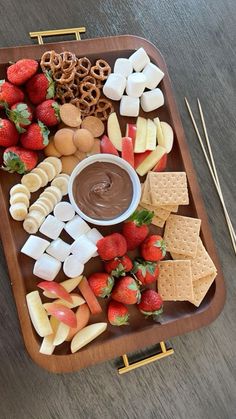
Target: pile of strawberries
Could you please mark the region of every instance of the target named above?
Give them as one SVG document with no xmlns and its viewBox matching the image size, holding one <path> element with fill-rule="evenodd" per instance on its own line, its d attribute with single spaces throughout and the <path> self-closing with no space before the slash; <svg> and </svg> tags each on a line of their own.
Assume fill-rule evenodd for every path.
<svg viewBox="0 0 236 419">
<path fill-rule="evenodd" d="M 119 326 L 128 324 L 129 315 L 127 305 L 136 304 L 140 312 L 147 316 L 157 316 L 163 311 L 163 302 L 161 297 L 157 292 L 152 289 L 145 289 L 146 286 L 156 281 L 159 274 L 158 261 L 164 258 L 166 253 L 165 243 L 160 235 L 149 235 L 149 225 L 152 221 L 153 213 L 144 209 L 135 211 L 133 215 L 122 225 L 122 234 L 118 233 L 114 233 L 99 240 L 97 244 L 98 252 L 100 257 L 104 263 L 104 272 L 98 272 L 91 275 L 88 279 L 89 284 L 95 295 L 102 298 L 111 297 L 108 307 L 108 320 L 113 325 Z M 133 260 L 127 255 L 127 251 L 135 250 L 139 248 L 140 257 Z"/>
<path fill-rule="evenodd" d="M 54 83 L 49 73 L 38 73 L 38 62 L 31 59 L 21 59 L 7 68 L 7 81 L 3 80 L 0 81 L 0 109 L 5 110 L 5 117 L 0 118 L 0 145 L 6 148 L 3 154 L 3 161 L 5 170 L 22 174 L 33 169 L 36 165 L 38 160 L 37 150 L 41 150 L 46 147 L 48 143 L 49 127 L 56 125 L 60 122 L 58 103 L 53 99 L 54 95 Z M 35 106 L 34 111 L 32 105 Z"/>
</svg>

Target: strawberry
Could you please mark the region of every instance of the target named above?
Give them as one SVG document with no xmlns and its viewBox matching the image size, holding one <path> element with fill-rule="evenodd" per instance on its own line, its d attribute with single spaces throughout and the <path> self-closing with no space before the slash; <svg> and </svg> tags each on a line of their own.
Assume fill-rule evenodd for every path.
<svg viewBox="0 0 236 419">
<path fill-rule="evenodd" d="M 4 151 L 3 155 L 3 159 L 4 165 L 3 169 L 8 171 L 11 173 L 16 172 L 20 174 L 23 174 L 32 170 L 37 164 L 38 160 L 38 156 L 36 152 L 35 151 L 27 150 L 21 147 L 15 146 L 11 147 L 9 147 Z"/>
<path fill-rule="evenodd" d="M 119 302 L 111 300 L 108 307 L 108 320 L 112 325 L 117 326 L 128 325 L 129 323 L 128 324 L 129 315 L 127 307 L 123 304 Z"/>
<path fill-rule="evenodd" d="M 15 85 L 21 85 L 25 83 L 27 81 L 37 72 L 38 66 L 38 62 L 34 60 L 30 59 L 22 59 L 8 67 L 7 72 L 7 77 L 10 82 Z"/>
<path fill-rule="evenodd" d="M 24 94 L 19 88 L 4 80 L 0 80 L 0 110 L 2 106 L 6 106 L 10 107 L 14 104 L 18 102 L 22 102 L 24 99 Z"/>
<path fill-rule="evenodd" d="M 124 273 L 131 271 L 133 264 L 131 260 L 128 255 L 125 255 L 121 257 L 117 257 L 112 260 L 105 262 L 104 266 L 106 271 L 107 272 L 116 277 L 123 276 L 126 274 Z"/>
<path fill-rule="evenodd" d="M 10 120 L 15 124 L 17 131 L 21 133 L 26 131 L 25 128 L 29 125 L 31 124 L 33 117 L 33 111 L 26 103 L 20 102 L 15 104 L 14 105 L 10 107 L 12 108 L 6 110 L 7 115 Z"/>
<path fill-rule="evenodd" d="M 144 240 L 147 236 L 149 232 L 148 225 L 151 223 L 154 213 L 144 209 L 142 210 L 136 210 L 127 221 L 123 224 L 122 233 L 125 238 L 126 238 L 128 250 L 133 250 L 139 246 Z"/>
<path fill-rule="evenodd" d="M 157 280 L 159 273 L 159 269 L 157 263 L 153 262 L 146 261 L 139 259 L 138 259 L 134 261 L 134 267 L 132 271 L 140 282 L 144 285 L 147 285 L 152 283 Z"/>
<path fill-rule="evenodd" d="M 167 165 L 167 153 L 165 153 L 155 166 L 152 170 L 152 171 L 156 172 L 160 172 L 165 170 Z"/>
<path fill-rule="evenodd" d="M 15 126 L 12 122 L 7 119 L 0 118 L 0 146 L 6 147 L 13 146 L 17 144 L 19 138 L 19 134 L 15 127 Z"/>
<path fill-rule="evenodd" d="M 51 72 L 46 71 L 45 73 L 36 74 L 27 82 L 26 87 L 26 91 L 29 98 L 31 102 L 35 105 L 37 105 L 48 99 L 54 98 L 55 92 L 55 84 L 51 76 Z"/>
<path fill-rule="evenodd" d="M 55 100 L 51 99 L 50 99 L 43 102 L 37 106 L 35 112 L 36 118 L 48 126 L 52 126 L 57 125 L 60 121 L 59 105 Z"/>
<path fill-rule="evenodd" d="M 128 137 L 124 137 L 123 139 L 122 137 L 122 158 L 126 161 L 133 167 L 134 167 L 134 156 L 133 143 L 132 138 Z"/>
<path fill-rule="evenodd" d="M 163 311 L 163 301 L 160 295 L 155 291 L 151 289 L 148 289 L 143 292 L 141 296 L 141 300 L 139 304 L 137 306 L 140 312 L 147 316 L 153 315 L 156 316 L 162 313 Z"/>
<path fill-rule="evenodd" d="M 118 233 L 114 233 L 105 237 L 104 237 L 98 241 L 96 245 L 97 245 L 99 256 L 104 260 L 110 260 L 115 258 L 116 257 L 123 256 L 127 251 L 127 244 L 125 238 L 120 234 Z"/>
<path fill-rule="evenodd" d="M 114 155 L 119 156 L 119 154 L 118 152 L 110 140 L 106 135 L 103 135 L 103 136 L 100 143 L 101 153 L 113 154 Z"/>
<path fill-rule="evenodd" d="M 135 304 L 139 302 L 141 294 L 138 285 L 134 279 L 130 276 L 126 276 L 124 277 L 119 279 L 116 284 L 113 290 L 111 295 L 114 300 L 125 304 Z"/>
<path fill-rule="evenodd" d="M 99 297 L 104 298 L 109 296 L 113 287 L 114 283 L 114 278 L 107 273 L 99 272 L 91 275 L 88 279 L 88 281 L 89 285 L 96 297 Z"/>
<path fill-rule="evenodd" d="M 152 152 L 148 150 L 142 153 L 135 153 L 134 156 L 134 168 L 136 169 L 145 159 L 145 158 Z"/>
<path fill-rule="evenodd" d="M 147 237 L 143 243 L 141 247 L 141 254 L 144 259 L 148 261 L 158 261 L 164 258 L 166 254 L 166 246 L 164 241 L 162 237 L 158 235 L 152 235 L 148 237 Z"/>
<path fill-rule="evenodd" d="M 22 134 L 20 140 L 23 147 L 33 150 L 39 150 L 43 149 L 47 146 L 49 141 L 48 140 L 49 131 L 47 127 L 40 121 L 37 122 L 39 123 L 33 123 L 28 127 L 26 132 Z"/>
</svg>

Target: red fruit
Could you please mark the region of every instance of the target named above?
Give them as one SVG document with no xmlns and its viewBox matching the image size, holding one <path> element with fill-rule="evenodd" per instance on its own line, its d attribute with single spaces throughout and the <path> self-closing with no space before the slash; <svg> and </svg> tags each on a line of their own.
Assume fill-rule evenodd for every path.
<svg viewBox="0 0 236 419">
<path fill-rule="evenodd" d="M 23 174 L 32 170 L 37 164 L 38 160 L 38 156 L 36 152 L 35 151 L 27 150 L 21 147 L 17 146 L 12 146 L 14 147 L 9 147 L 4 151 L 3 156 L 3 161 L 5 166 L 3 168 L 11 173 L 16 172 L 20 174 Z"/>
<path fill-rule="evenodd" d="M 2 106 L 6 106 L 10 107 L 14 104 L 18 102 L 22 102 L 24 99 L 24 94 L 19 88 L 4 80 L 0 80 L 0 110 Z"/>
<path fill-rule="evenodd" d="M 147 316 L 152 315 L 156 316 L 162 313 L 163 311 L 163 301 L 160 295 L 155 291 L 151 289 L 148 289 L 143 292 L 141 296 L 141 300 L 139 304 L 137 306 L 141 313 L 142 313 Z"/>
<path fill-rule="evenodd" d="M 74 302 L 71 296 L 65 288 L 59 283 L 57 283 L 53 281 L 52 282 L 48 281 L 43 281 L 37 284 L 37 286 L 43 290 L 46 291 L 47 291 L 55 295 L 56 298 L 60 298 L 70 303 Z"/>
<path fill-rule="evenodd" d="M 46 309 L 49 314 L 57 318 L 58 320 L 67 325 L 70 327 L 75 328 L 77 325 L 77 319 L 75 314 L 72 310 L 67 307 L 62 305 L 63 304 L 51 303 L 49 305 L 48 303 L 47 309 Z"/>
<path fill-rule="evenodd" d="M 125 239 L 121 234 L 117 233 L 113 233 L 113 234 L 107 236 L 99 240 L 96 245 L 97 245 L 99 256 L 104 260 L 110 260 L 115 258 L 116 257 L 123 256 L 127 251 L 127 244 Z"/>
<path fill-rule="evenodd" d="M 128 325 L 129 323 L 128 324 L 129 315 L 127 307 L 123 304 L 119 302 L 111 300 L 108 307 L 108 320 L 112 325 L 117 326 Z"/>
<path fill-rule="evenodd" d="M 126 238 L 128 250 L 133 250 L 139 246 L 144 240 L 147 236 L 149 232 L 148 225 L 151 223 L 154 213 L 144 209 L 135 211 L 129 219 L 123 224 L 122 231 L 123 236 Z"/>
<path fill-rule="evenodd" d="M 19 138 L 19 134 L 15 127 L 15 126 L 12 122 L 7 119 L 0 118 L 0 146 L 6 147 L 13 146 L 17 144 Z"/>
<path fill-rule="evenodd" d="M 28 96 L 30 100 L 33 104 L 37 105 L 48 99 L 50 99 L 54 97 L 55 93 L 55 84 L 51 76 L 51 72 L 46 72 L 44 73 L 36 74 L 27 82 L 26 87 L 26 91 Z"/>
<path fill-rule="evenodd" d="M 142 153 L 135 153 L 134 156 L 134 168 L 136 169 L 145 159 L 145 158 L 152 152 L 148 150 Z"/>
<path fill-rule="evenodd" d="M 133 146 L 134 148 L 136 135 L 137 128 L 135 124 L 133 124 L 127 123 L 126 127 L 126 131 L 125 135 L 126 137 L 130 137 L 132 140 Z"/>
<path fill-rule="evenodd" d="M 26 148 L 33 150 L 41 150 L 45 148 L 48 144 L 48 136 L 50 132 L 46 126 L 40 121 L 37 122 L 39 123 L 32 123 L 28 128 L 26 132 L 22 134 L 20 140 L 23 146 Z"/>
<path fill-rule="evenodd" d="M 134 261 L 134 267 L 132 271 L 141 283 L 144 285 L 150 284 L 157 280 L 159 273 L 159 268 L 157 264 L 158 263 L 152 262 L 139 260 L 135 260 L 137 261 Z"/>
<path fill-rule="evenodd" d="M 114 155 L 119 156 L 119 154 L 118 152 L 110 140 L 106 135 L 103 135 L 103 136 L 100 143 L 101 153 L 113 154 Z"/>
<path fill-rule="evenodd" d="M 36 107 L 35 113 L 36 119 L 37 119 L 42 122 L 46 125 L 48 126 L 52 126 L 57 125 L 60 121 L 59 105 L 55 100 L 51 99 L 50 99 L 43 102 Z"/>
<path fill-rule="evenodd" d="M 141 294 L 138 285 L 134 279 L 135 278 L 133 278 L 129 276 L 125 276 L 125 277 L 119 279 L 116 284 L 113 290 L 111 295 L 114 300 L 125 304 L 135 304 L 139 302 Z"/>
<path fill-rule="evenodd" d="M 107 273 L 99 272 L 100 273 L 95 273 L 91 275 L 88 279 L 88 283 L 96 297 L 99 297 L 104 298 L 109 296 L 113 287 L 114 283 L 114 278 Z"/>
<path fill-rule="evenodd" d="M 164 171 L 166 169 L 167 163 L 167 154 L 165 153 L 155 166 L 152 170 L 152 171 L 159 172 Z"/>
<path fill-rule="evenodd" d="M 107 272 L 116 277 L 123 276 L 126 274 L 124 273 L 131 271 L 133 264 L 129 256 L 125 255 L 121 257 L 117 257 L 112 260 L 105 262 L 105 264 L 104 264 L 106 272 Z"/>
<path fill-rule="evenodd" d="M 15 85 L 19 85 L 23 84 L 33 76 L 36 72 L 38 68 L 38 62 L 34 60 L 30 59 L 22 59 L 8 67 L 7 72 L 7 77 L 10 82 Z"/>
<path fill-rule="evenodd" d="M 164 241 L 162 237 L 158 235 L 152 235 L 148 237 L 147 237 L 145 241 L 143 243 L 141 247 L 141 254 L 144 259 L 148 261 L 158 261 L 164 258 L 166 254 L 166 246 Z"/>
<path fill-rule="evenodd" d="M 92 314 L 98 314 L 102 312 L 102 309 L 90 286 L 89 285 L 87 280 L 84 276 L 83 278 L 79 284 L 78 287 L 82 295 L 86 301 Z"/>
<path fill-rule="evenodd" d="M 29 125 L 31 124 L 33 117 L 33 110 L 25 103 L 20 102 L 13 105 L 10 110 L 8 108 L 6 112 L 9 119 L 15 124 L 17 131 L 21 133 L 26 131 L 25 128 Z"/>
<path fill-rule="evenodd" d="M 126 161 L 133 167 L 134 167 L 134 157 L 133 142 L 131 138 L 129 137 L 126 137 L 122 138 L 122 158 Z"/>
</svg>

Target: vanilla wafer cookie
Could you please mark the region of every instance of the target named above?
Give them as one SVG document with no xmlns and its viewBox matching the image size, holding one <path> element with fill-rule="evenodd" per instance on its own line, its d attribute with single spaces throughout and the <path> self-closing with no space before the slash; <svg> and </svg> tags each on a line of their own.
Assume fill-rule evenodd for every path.
<svg viewBox="0 0 236 419">
<path fill-rule="evenodd" d="M 191 303 L 198 307 L 201 303 L 206 295 L 208 291 L 215 279 L 217 274 L 218 273 L 214 272 L 197 280 L 193 282 L 193 298 L 188 300 L 191 302 Z"/>
<path fill-rule="evenodd" d="M 201 223 L 201 220 L 194 218 L 171 214 L 168 218 L 166 222 L 165 230 L 164 235 L 164 240 L 166 244 L 167 251 L 174 253 L 185 255 L 189 256 L 193 258 L 196 256 L 199 235 Z"/>
<path fill-rule="evenodd" d="M 167 260 L 159 262 L 159 267 L 160 271 L 158 279 L 158 291 L 164 301 L 188 301 L 192 299 L 194 295 L 193 292 L 192 274 L 191 269 L 191 264 L 189 260 L 183 261 L 174 261 Z"/>
<path fill-rule="evenodd" d="M 148 179 L 150 191 L 150 198 L 152 205 L 158 205 L 156 206 L 165 205 L 185 205 L 189 204 L 189 199 L 188 194 L 186 172 L 148 172 Z"/>
</svg>

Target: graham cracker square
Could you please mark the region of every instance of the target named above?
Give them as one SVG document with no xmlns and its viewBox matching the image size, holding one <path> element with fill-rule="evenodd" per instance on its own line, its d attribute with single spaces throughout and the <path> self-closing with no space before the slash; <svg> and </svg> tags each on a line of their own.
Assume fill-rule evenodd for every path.
<svg viewBox="0 0 236 419">
<path fill-rule="evenodd" d="M 215 272 L 212 273 L 193 282 L 193 298 L 189 300 L 191 303 L 198 307 L 200 305 L 208 291 L 210 287 L 214 281 L 216 277 L 217 273 Z"/>
<path fill-rule="evenodd" d="M 189 256 L 193 258 L 196 256 L 199 235 L 201 223 L 201 220 L 199 219 L 183 216 L 172 214 L 167 218 L 164 235 L 164 240 L 166 244 L 167 251 L 171 253 L 175 253 Z"/>
<path fill-rule="evenodd" d="M 161 205 L 184 205 L 189 204 L 189 199 L 188 194 L 186 172 L 149 172 L 147 177 L 148 179 L 150 191 L 150 198 L 152 205 L 160 206 Z"/>
<path fill-rule="evenodd" d="M 192 279 L 191 264 L 189 260 L 183 261 L 173 261 L 168 260 L 159 262 L 159 267 L 160 271 L 158 279 L 158 291 L 162 297 L 164 301 L 184 301 L 189 300 L 193 298 L 193 286 Z"/>
</svg>

